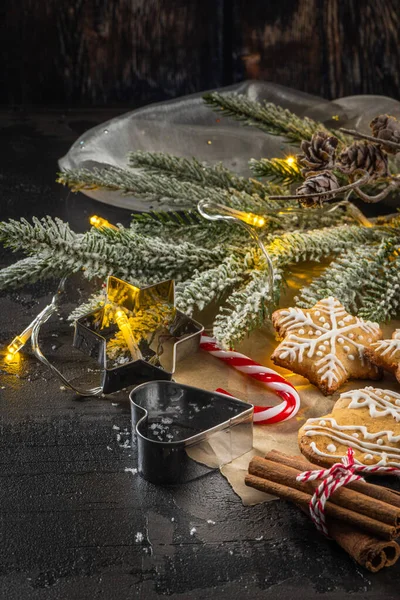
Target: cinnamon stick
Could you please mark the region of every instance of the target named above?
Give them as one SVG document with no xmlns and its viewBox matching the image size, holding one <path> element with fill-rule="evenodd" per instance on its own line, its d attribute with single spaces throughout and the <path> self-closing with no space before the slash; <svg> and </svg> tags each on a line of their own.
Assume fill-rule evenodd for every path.
<svg viewBox="0 0 400 600">
<path fill-rule="evenodd" d="M 336 490 L 327 503 L 336 505 L 349 510 L 362 517 L 369 518 L 381 523 L 391 526 L 393 530 L 392 539 L 396 534 L 400 528 L 399 524 L 400 520 L 400 509 L 384 502 L 369 497 L 352 490 L 343 487 Z M 249 473 L 253 475 L 280 483 L 312 495 L 315 489 L 319 486 L 320 482 L 316 481 L 301 482 L 296 480 L 299 470 L 281 463 L 277 463 L 270 460 L 259 457 L 254 457 L 250 463 L 249 468 Z"/>
<path fill-rule="evenodd" d="M 334 519 L 328 519 L 328 525 L 330 537 L 340 546 L 359 564 L 374 573 L 380 571 L 382 568 L 391 566 L 396 563 L 400 555 L 400 546 L 394 541 L 384 541 L 361 531 L 360 530 L 342 522 Z M 300 507 L 303 512 L 309 516 L 309 510 L 302 507 Z"/>
<path fill-rule="evenodd" d="M 347 488 L 384 502 L 400 509 L 400 494 L 386 487 L 372 484 L 367 482 L 357 481 L 346 485 Z M 264 457 L 270 460 L 296 469 L 300 472 L 311 470 L 321 470 L 321 467 L 310 462 L 304 456 L 290 456 L 275 450 L 272 450 Z"/>
<path fill-rule="evenodd" d="M 327 516 L 332 517 L 343 522 L 359 528 L 385 540 L 391 540 L 396 534 L 395 528 L 389 525 L 334 504 L 328 501 L 325 508 Z M 311 499 L 311 494 L 305 492 L 295 488 L 290 487 L 285 483 L 279 483 L 251 474 L 247 474 L 245 480 L 245 484 L 259 490 L 293 502 L 307 508 Z"/>
<path fill-rule="evenodd" d="M 357 563 L 365 567 L 372 572 L 377 572 L 386 567 L 392 566 L 398 559 L 400 555 L 400 546 L 394 541 L 384 541 L 357 530 L 350 526 L 340 522 L 335 521 L 331 521 L 329 525 L 329 531 L 333 539 L 351 556 L 355 559 Z"/>
</svg>

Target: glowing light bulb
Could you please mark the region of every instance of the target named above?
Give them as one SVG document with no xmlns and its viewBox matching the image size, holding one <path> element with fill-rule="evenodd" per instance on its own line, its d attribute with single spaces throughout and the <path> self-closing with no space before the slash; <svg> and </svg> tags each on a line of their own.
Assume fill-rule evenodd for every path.
<svg viewBox="0 0 400 600">
<path fill-rule="evenodd" d="M 107 228 L 115 230 L 118 230 L 118 228 L 105 219 L 96 215 L 93 215 L 89 220 L 91 225 L 97 228 Z"/>
<path fill-rule="evenodd" d="M 22 349 L 30 338 L 32 333 L 34 322 L 32 322 L 21 334 L 16 336 L 7 347 L 7 354 L 6 359 L 9 360 L 10 355 L 11 359 Z"/>
<path fill-rule="evenodd" d="M 252 226 L 257 227 L 262 227 L 266 224 L 267 220 L 263 216 L 254 214 L 253 213 L 241 211 L 228 206 L 217 204 L 211 203 L 212 207 L 219 210 L 223 214 L 228 216 L 232 216 Z"/>
<path fill-rule="evenodd" d="M 285 160 L 288 165 L 291 166 L 295 164 L 296 162 L 296 160 L 294 156 L 287 156 Z"/>
<path fill-rule="evenodd" d="M 140 350 L 134 338 L 130 324 L 127 316 L 123 310 L 119 309 L 114 313 L 115 320 L 122 334 L 131 354 L 133 360 L 140 360 L 143 358 Z"/>
<path fill-rule="evenodd" d="M 226 208 L 226 213 L 231 214 L 242 221 L 250 225 L 258 228 L 263 227 L 266 223 L 266 219 L 262 216 L 251 213 L 248 213 L 227 207 Z"/>
<path fill-rule="evenodd" d="M 243 216 L 239 217 L 241 220 L 249 224 L 250 225 L 257 227 L 262 227 L 266 224 L 266 219 L 264 217 L 250 213 L 245 213 Z"/>
</svg>

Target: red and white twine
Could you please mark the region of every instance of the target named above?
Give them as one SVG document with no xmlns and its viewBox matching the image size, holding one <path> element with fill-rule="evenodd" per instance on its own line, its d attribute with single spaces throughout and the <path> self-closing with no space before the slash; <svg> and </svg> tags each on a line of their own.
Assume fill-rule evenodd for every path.
<svg viewBox="0 0 400 600">
<path fill-rule="evenodd" d="M 270 390 L 283 400 L 279 405 L 270 407 L 260 406 L 254 406 L 254 422 L 258 424 L 271 424 L 287 420 L 293 417 L 298 412 L 300 405 L 300 398 L 298 393 L 294 386 L 272 369 L 259 364 L 243 354 L 233 351 L 225 351 L 219 348 L 215 339 L 204 335 L 201 337 L 200 348 L 204 350 L 228 364 L 237 370 L 261 382 Z M 217 390 L 225 393 L 223 390 Z"/>
<path fill-rule="evenodd" d="M 352 448 L 348 448 L 347 455 L 343 458 L 341 463 L 336 463 L 329 469 L 306 471 L 297 476 L 297 481 L 305 482 L 319 480 L 323 480 L 316 490 L 309 503 L 310 515 L 317 529 L 328 537 L 328 531 L 325 518 L 325 507 L 326 503 L 333 493 L 339 488 L 357 480 L 363 480 L 362 476 L 355 473 L 361 473 L 372 474 L 377 472 L 400 475 L 400 469 L 393 467 L 389 467 L 374 465 L 369 466 L 356 464 L 354 460 L 354 452 Z"/>
</svg>

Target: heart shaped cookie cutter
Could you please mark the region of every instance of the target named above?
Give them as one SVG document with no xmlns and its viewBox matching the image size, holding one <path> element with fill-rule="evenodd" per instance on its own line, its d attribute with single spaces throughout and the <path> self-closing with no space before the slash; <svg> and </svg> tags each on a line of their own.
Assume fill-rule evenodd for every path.
<svg viewBox="0 0 400 600">
<path fill-rule="evenodd" d="M 138 471 L 144 478 L 153 483 L 162 485 L 184 483 L 197 478 L 231 461 L 252 449 L 253 445 L 253 406 L 235 398 L 170 381 L 151 381 L 138 386 L 130 394 L 132 425 L 132 436 L 138 450 Z"/>
</svg>

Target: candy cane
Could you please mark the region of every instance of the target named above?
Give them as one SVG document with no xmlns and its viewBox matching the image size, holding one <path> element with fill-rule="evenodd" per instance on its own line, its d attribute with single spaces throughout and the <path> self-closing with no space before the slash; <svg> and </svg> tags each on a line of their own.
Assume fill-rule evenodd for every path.
<svg viewBox="0 0 400 600">
<path fill-rule="evenodd" d="M 258 424 L 268 424 L 275 423 L 287 420 L 293 417 L 298 412 L 300 405 L 300 398 L 296 389 L 285 379 L 275 371 L 257 363 L 243 354 L 233 351 L 225 351 L 218 347 L 215 339 L 207 336 L 203 335 L 200 342 L 200 348 L 208 352 L 239 371 L 248 375 L 261 382 L 283 400 L 279 405 L 271 407 L 254 406 L 254 422 Z"/>
</svg>

